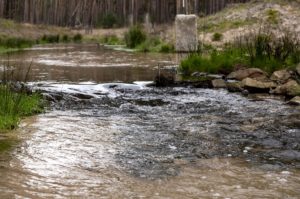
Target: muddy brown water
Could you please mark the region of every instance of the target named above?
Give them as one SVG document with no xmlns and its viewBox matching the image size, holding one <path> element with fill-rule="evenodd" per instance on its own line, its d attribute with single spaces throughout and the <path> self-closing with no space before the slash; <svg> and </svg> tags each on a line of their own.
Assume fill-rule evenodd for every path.
<svg viewBox="0 0 300 199">
<path fill-rule="evenodd" d="M 166 66 L 175 65 L 175 58 L 169 55 L 141 54 L 104 50 L 91 45 L 72 46 L 48 46 L 12 55 L 10 59 L 13 64 L 24 61 L 28 63 L 34 59 L 30 76 L 32 86 L 50 96 L 60 96 L 50 104 L 50 108 L 46 113 L 24 120 L 17 131 L 21 141 L 11 152 L 0 155 L 0 198 L 229 198 L 233 199 L 264 198 L 300 198 L 299 150 L 300 131 L 296 121 L 299 109 L 285 105 L 284 101 L 270 96 L 259 98 L 255 96 L 246 97 L 223 90 L 184 88 L 150 88 L 141 83 L 131 84 L 135 81 L 148 81 L 153 79 L 158 63 Z M 81 98 L 88 95 L 92 98 Z M 125 83 L 111 83 L 121 81 Z"/>
</svg>

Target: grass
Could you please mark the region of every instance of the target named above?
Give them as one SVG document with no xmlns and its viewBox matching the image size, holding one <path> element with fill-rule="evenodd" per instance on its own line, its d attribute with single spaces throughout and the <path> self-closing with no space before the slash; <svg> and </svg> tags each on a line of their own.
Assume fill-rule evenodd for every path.
<svg viewBox="0 0 300 199">
<path fill-rule="evenodd" d="M 131 27 L 127 33 L 125 33 L 125 37 L 124 35 L 126 45 L 127 47 L 135 49 L 140 52 L 154 52 L 167 53 L 171 53 L 175 51 L 173 45 L 169 43 L 163 42 L 160 38 L 156 36 L 148 35 L 138 26 L 133 26 L 135 27 Z"/>
<path fill-rule="evenodd" d="M 187 59 L 183 60 L 180 65 L 179 71 L 184 75 L 182 76 L 188 76 L 195 72 L 219 73 L 223 73 L 225 74 L 229 73 L 233 70 L 235 65 L 244 62 L 243 58 L 239 55 L 240 52 L 235 49 L 227 49 L 223 51 L 218 51 L 214 50 L 210 55 L 205 55 L 201 53 L 197 54 L 193 54 L 189 55 Z"/>
<path fill-rule="evenodd" d="M 106 35 L 100 38 L 100 43 L 110 45 L 123 45 L 125 44 L 124 40 L 120 39 L 120 38 L 113 34 L 108 34 L 110 35 Z"/>
<path fill-rule="evenodd" d="M 126 34 L 125 32 L 125 42 L 127 47 L 130 48 L 135 48 L 139 45 L 146 41 L 147 37 L 145 32 L 143 31 L 141 27 L 137 26 L 132 26 Z"/>
<path fill-rule="evenodd" d="M 18 93 L 11 91 L 8 85 L 1 85 L 0 88 L 0 132 L 4 132 L 8 130 L 11 130 L 17 127 L 19 122 L 21 118 L 26 116 L 30 116 L 37 113 L 42 113 L 43 109 L 41 102 L 41 96 L 38 94 L 34 94 L 30 95 L 25 93 Z"/>
<path fill-rule="evenodd" d="M 188 58 L 182 61 L 180 65 L 179 70 L 184 76 L 188 76 L 195 72 L 221 73 L 226 74 L 234 70 L 236 65 L 240 65 L 259 68 L 270 74 L 277 70 L 285 68 L 294 68 L 300 61 L 300 39 L 295 35 L 288 31 L 283 31 L 283 37 L 277 37 L 269 32 L 260 32 L 256 34 L 251 34 L 240 38 L 236 43 L 230 44 L 222 50 L 217 51 L 213 49 L 208 51 L 208 53 L 191 54 Z"/>
<path fill-rule="evenodd" d="M 224 20 L 216 22 L 214 21 L 208 21 L 202 20 L 199 22 L 199 26 L 198 29 L 203 32 L 212 32 L 217 31 L 222 32 L 227 30 L 234 29 L 245 26 L 254 24 L 258 21 L 257 20 L 253 18 L 254 19 L 242 20 Z"/>
<path fill-rule="evenodd" d="M 214 33 L 212 37 L 212 41 L 221 41 L 223 37 L 223 34 L 221 33 L 215 32 L 217 33 Z"/>
<path fill-rule="evenodd" d="M 270 9 L 266 11 L 267 17 L 268 22 L 269 22 L 273 24 L 278 24 L 279 22 L 279 13 L 278 11 L 273 9 Z"/>
</svg>

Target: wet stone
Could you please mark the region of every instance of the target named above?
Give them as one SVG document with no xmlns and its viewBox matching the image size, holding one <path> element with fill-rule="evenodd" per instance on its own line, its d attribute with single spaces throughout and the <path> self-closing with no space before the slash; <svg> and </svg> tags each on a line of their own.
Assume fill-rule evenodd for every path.
<svg viewBox="0 0 300 199">
<path fill-rule="evenodd" d="M 266 139 L 262 141 L 261 144 L 264 148 L 269 149 L 274 149 L 278 148 L 277 149 L 282 147 L 283 146 L 282 142 L 279 141 L 274 139 Z"/>
</svg>

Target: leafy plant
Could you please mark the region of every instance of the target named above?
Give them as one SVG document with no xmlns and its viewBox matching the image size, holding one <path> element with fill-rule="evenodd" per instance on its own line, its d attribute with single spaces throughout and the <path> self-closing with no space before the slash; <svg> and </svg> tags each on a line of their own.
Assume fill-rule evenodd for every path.
<svg viewBox="0 0 300 199">
<path fill-rule="evenodd" d="M 212 37 L 212 41 L 221 41 L 223 37 L 223 34 L 216 32 L 218 33 L 214 33 Z"/>
</svg>

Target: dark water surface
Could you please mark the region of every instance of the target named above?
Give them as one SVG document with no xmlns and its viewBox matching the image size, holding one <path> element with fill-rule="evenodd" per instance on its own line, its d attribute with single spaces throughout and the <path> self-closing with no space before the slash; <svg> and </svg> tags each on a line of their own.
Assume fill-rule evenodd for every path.
<svg viewBox="0 0 300 199">
<path fill-rule="evenodd" d="M 299 109 L 285 105 L 285 102 L 270 96 L 255 96 L 245 97 L 222 90 L 183 88 L 153 88 L 145 86 L 145 82 L 131 82 L 152 80 L 158 62 L 172 66 L 168 55 L 144 55 L 125 52 L 98 51 L 96 47 L 84 46 L 83 52 L 91 50 L 86 56 L 79 50 L 63 49 L 64 56 L 60 56 L 59 50 L 43 49 L 25 52 L 27 59 L 44 57 L 57 63 L 68 62 L 69 66 L 62 66 L 40 63 L 31 76 L 32 80 L 43 80 L 31 83 L 34 88 L 43 92 L 47 97 L 52 99 L 50 110 L 44 114 L 24 120 L 18 132 L 21 142 L 9 155 L 0 155 L 0 198 L 184 198 L 229 198 L 233 199 L 264 198 L 300 198 L 300 163 L 299 154 L 300 148 Z M 104 65 L 125 64 L 116 68 L 115 76 L 102 76 L 105 67 L 91 64 L 96 63 Z M 77 60 L 76 63 L 83 63 L 82 67 L 71 66 L 70 60 Z M 17 54 L 15 59 L 25 59 L 23 54 Z M 127 83 L 103 83 L 121 80 Z M 43 73 L 45 75 L 39 79 L 34 79 Z"/>
</svg>

